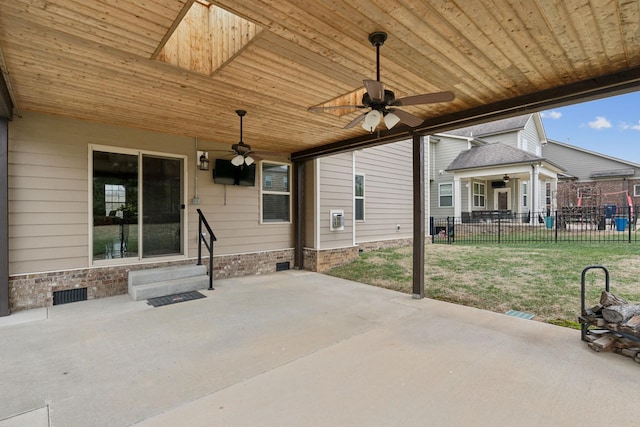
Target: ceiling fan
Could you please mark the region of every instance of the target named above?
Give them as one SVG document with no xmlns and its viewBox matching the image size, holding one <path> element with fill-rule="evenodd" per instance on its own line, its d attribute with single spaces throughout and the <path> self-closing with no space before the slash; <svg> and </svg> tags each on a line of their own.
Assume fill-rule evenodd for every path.
<svg viewBox="0 0 640 427">
<path fill-rule="evenodd" d="M 369 35 L 368 39 L 376 49 L 376 80 L 363 80 L 366 91 L 362 98 L 362 105 L 328 106 L 311 107 L 307 110 L 313 112 L 334 109 L 370 108 L 370 111 L 361 114 L 346 125 L 343 129 L 349 129 L 362 122 L 362 127 L 369 132 L 373 132 L 382 119 L 389 130 L 399 122 L 401 122 L 411 127 L 419 126 L 424 120 L 396 107 L 445 102 L 449 102 L 455 100 L 455 95 L 449 91 L 409 96 L 397 99 L 392 91 L 385 89 L 384 85 L 380 80 L 380 48 L 387 39 L 387 34 L 383 32 L 374 32 Z"/>
<path fill-rule="evenodd" d="M 248 112 L 244 110 L 234 110 L 240 119 L 240 138 L 239 142 L 232 145 L 230 152 L 235 156 L 230 160 L 233 165 L 238 167 L 244 165 L 250 166 L 252 164 L 257 160 L 260 160 L 261 158 L 257 156 L 251 146 L 243 142 L 243 118 Z"/>
</svg>

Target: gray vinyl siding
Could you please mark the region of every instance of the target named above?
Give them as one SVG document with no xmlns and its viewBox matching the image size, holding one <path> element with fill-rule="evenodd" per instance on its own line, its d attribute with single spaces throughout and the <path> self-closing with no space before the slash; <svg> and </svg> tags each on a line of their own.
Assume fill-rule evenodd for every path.
<svg viewBox="0 0 640 427">
<path fill-rule="evenodd" d="M 629 163 L 620 161 L 594 154 L 572 147 L 559 144 L 553 141 L 549 141 L 543 148 L 543 156 L 556 164 L 560 165 L 566 170 L 566 174 L 576 177 L 581 181 L 591 181 L 590 175 L 592 172 L 621 169 L 633 168 L 635 171 L 635 177 L 640 176 L 640 168 L 634 166 Z"/>
<path fill-rule="evenodd" d="M 355 152 L 356 166 L 356 174 L 365 175 L 365 220 L 356 222 L 356 243 L 368 242 L 412 237 L 413 209 L 412 141 L 408 140 L 367 149 Z"/>
<path fill-rule="evenodd" d="M 446 171 L 447 168 L 459 153 L 470 148 L 469 142 L 465 139 L 447 137 L 442 135 L 439 142 L 431 144 L 431 159 L 429 159 L 431 170 L 429 184 L 429 190 L 430 208 L 431 216 L 439 218 L 454 215 L 454 207 L 439 207 L 439 184 L 444 183 L 454 183 L 454 174 Z M 463 210 L 468 206 L 468 198 L 465 192 L 462 196 Z M 464 193 L 466 189 L 463 182 L 461 186 Z M 454 190 L 454 201 L 455 199 L 455 188 Z"/>
<path fill-rule="evenodd" d="M 215 248 L 216 255 L 284 249 L 293 247 L 293 224 L 260 224 L 259 184 L 254 187 L 240 187 L 217 185 L 213 183 L 211 171 L 198 171 L 198 194 L 202 204 L 196 206 L 192 204 L 195 188 L 195 140 L 188 138 L 39 114 L 25 113 L 9 123 L 9 225 L 9 273 L 13 275 L 89 267 L 89 235 L 89 175 L 88 164 L 90 144 L 108 147 L 122 147 L 188 157 L 185 160 L 187 191 L 185 196 L 187 227 L 187 257 L 197 256 L 197 232 L 198 218 L 195 209 L 200 208 L 206 216 L 218 238 Z M 200 150 L 229 150 L 228 146 L 200 140 Z M 219 152 L 210 151 L 210 160 L 214 159 Z"/>
<path fill-rule="evenodd" d="M 320 159 L 319 164 L 320 183 L 319 226 L 320 241 L 316 248 L 320 249 L 327 249 L 347 247 L 353 246 L 353 199 L 354 195 L 353 186 L 353 153 L 344 153 Z M 330 231 L 330 210 L 344 210 L 345 224 L 344 230 Z"/>
<path fill-rule="evenodd" d="M 520 142 L 520 149 L 524 149 L 524 140 L 526 140 L 526 151 L 531 153 L 535 155 L 541 156 L 542 150 L 541 148 L 542 146 L 541 140 L 542 136 L 538 133 L 533 114 L 526 124 L 523 130 L 519 132 Z"/>
</svg>

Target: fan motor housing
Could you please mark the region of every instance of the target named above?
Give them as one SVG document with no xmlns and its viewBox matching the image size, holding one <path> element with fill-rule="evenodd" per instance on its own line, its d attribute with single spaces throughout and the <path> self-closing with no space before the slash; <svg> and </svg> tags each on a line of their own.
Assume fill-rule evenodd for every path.
<svg viewBox="0 0 640 427">
<path fill-rule="evenodd" d="M 384 32 L 377 31 L 379 32 L 374 32 L 370 34 L 368 38 L 372 45 L 375 46 L 382 46 L 386 40 L 388 35 Z"/>
<path fill-rule="evenodd" d="M 365 106 L 370 107 L 375 109 L 379 109 L 391 105 L 395 100 L 395 95 L 393 91 L 385 89 L 384 94 L 384 99 L 380 101 L 373 101 L 367 92 L 365 92 L 362 98 L 362 104 Z"/>
</svg>

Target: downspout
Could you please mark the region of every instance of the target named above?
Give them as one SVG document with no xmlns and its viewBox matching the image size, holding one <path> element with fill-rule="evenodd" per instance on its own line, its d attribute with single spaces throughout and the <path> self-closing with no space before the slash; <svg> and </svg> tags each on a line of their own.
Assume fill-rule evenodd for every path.
<svg viewBox="0 0 640 427">
<path fill-rule="evenodd" d="M 432 144 L 432 136 L 428 135 L 426 138 L 426 149 L 427 147 L 425 166 L 426 166 L 425 175 L 425 221 L 430 221 L 431 214 L 430 207 L 430 197 L 431 181 L 433 178 L 432 173 L 433 169 L 432 164 L 433 166 L 432 159 L 433 155 Z M 428 231 L 431 233 L 431 230 Z"/>
<path fill-rule="evenodd" d="M 9 290 L 8 251 L 8 155 L 8 120 L 2 117 L 0 120 L 0 222 L 2 229 L 0 244 L 0 317 L 10 315 L 9 304 Z"/>
<path fill-rule="evenodd" d="M 304 270 L 304 240 L 305 218 L 305 161 L 296 161 L 294 164 L 294 170 L 296 186 L 296 207 L 294 231 L 295 248 L 294 249 L 294 269 L 300 270 Z"/>
</svg>

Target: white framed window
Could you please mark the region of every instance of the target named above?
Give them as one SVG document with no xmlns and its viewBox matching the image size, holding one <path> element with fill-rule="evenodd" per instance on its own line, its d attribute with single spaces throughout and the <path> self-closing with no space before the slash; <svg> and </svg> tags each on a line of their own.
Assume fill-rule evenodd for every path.
<svg viewBox="0 0 640 427">
<path fill-rule="evenodd" d="M 528 207 L 528 182 L 522 182 L 521 188 L 522 200 L 522 206 L 524 207 Z"/>
<path fill-rule="evenodd" d="M 438 193 L 439 207 L 453 207 L 453 183 L 440 183 L 438 189 Z"/>
<path fill-rule="evenodd" d="M 354 178 L 354 188 L 355 220 L 358 221 L 365 221 L 365 176 L 361 174 L 356 174 Z"/>
<path fill-rule="evenodd" d="M 473 202 L 474 208 L 485 208 L 486 192 L 486 187 L 484 183 L 474 182 L 473 185 Z"/>
<path fill-rule="evenodd" d="M 261 164 L 261 219 L 262 223 L 287 223 L 291 221 L 291 194 L 289 185 L 291 168 L 289 164 L 262 161 Z"/>
<path fill-rule="evenodd" d="M 634 196 L 636 197 L 640 197 L 640 185 L 636 184 L 635 186 L 634 184 Z"/>
</svg>

